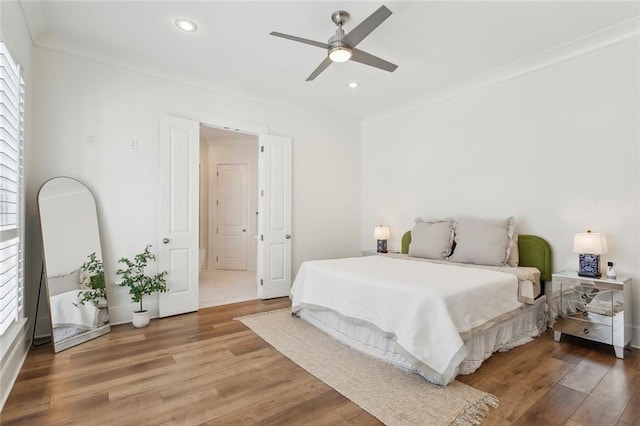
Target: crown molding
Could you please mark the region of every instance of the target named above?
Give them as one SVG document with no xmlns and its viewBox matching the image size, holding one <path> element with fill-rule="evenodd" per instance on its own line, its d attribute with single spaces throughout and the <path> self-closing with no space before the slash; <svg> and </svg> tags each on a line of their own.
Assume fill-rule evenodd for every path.
<svg viewBox="0 0 640 426">
<path fill-rule="evenodd" d="M 413 112 L 505 81 L 570 59 L 603 48 L 607 47 L 640 35 L 640 17 L 636 17 L 580 38 L 493 70 L 460 82 L 445 88 L 397 105 L 393 107 L 365 117 L 362 121 L 363 127 L 371 125 Z"/>
<path fill-rule="evenodd" d="M 18 0 L 18 4 L 21 10 L 24 20 L 25 25 L 29 33 L 32 45 L 35 45 L 35 41 L 44 33 L 46 27 L 41 2 L 32 1 Z"/>
</svg>

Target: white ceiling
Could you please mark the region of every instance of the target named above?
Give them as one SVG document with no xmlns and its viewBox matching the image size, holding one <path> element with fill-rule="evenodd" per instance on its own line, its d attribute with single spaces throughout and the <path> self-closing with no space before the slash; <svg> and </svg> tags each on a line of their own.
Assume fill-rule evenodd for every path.
<svg viewBox="0 0 640 426">
<path fill-rule="evenodd" d="M 640 3 L 613 1 L 461 2 L 457 1 L 423 2 L 390 1 L 384 2 L 356 1 L 334 2 L 314 1 L 272 2 L 168 1 L 42 1 L 20 0 L 35 45 L 216 89 L 254 98 L 328 109 L 356 117 L 363 117 L 436 91 L 639 16 Z M 323 49 L 271 36 L 268 32 L 275 31 L 324 42 L 336 31 L 330 17 L 335 10 L 344 9 L 352 15 L 344 29 L 347 33 L 384 3 L 394 13 L 357 47 L 396 64 L 399 69 L 390 73 L 353 62 L 332 65 L 311 83 L 304 80 L 327 55 Z M 199 25 L 198 33 L 185 33 L 177 30 L 173 23 L 177 17 L 191 18 Z M 349 81 L 360 82 L 358 89 L 347 88 Z"/>
</svg>

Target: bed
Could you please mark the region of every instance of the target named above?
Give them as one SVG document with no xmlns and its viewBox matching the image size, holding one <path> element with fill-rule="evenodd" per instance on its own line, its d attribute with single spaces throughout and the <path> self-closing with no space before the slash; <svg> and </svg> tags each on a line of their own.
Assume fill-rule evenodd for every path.
<svg viewBox="0 0 640 426">
<path fill-rule="evenodd" d="M 485 359 L 497 351 L 505 351 L 530 341 L 547 329 L 547 307 L 543 283 L 551 280 L 551 248 L 544 239 L 534 235 L 519 235 L 511 243 L 511 252 L 518 251 L 517 265 L 485 265 L 456 262 L 451 252 L 438 259 L 417 257 L 411 248 L 413 228 L 403 236 L 401 253 L 395 254 L 303 262 L 291 290 L 292 314 L 308 322 L 344 344 L 405 370 L 419 374 L 431 382 L 441 385 L 449 384 L 459 374 L 469 374 L 477 370 Z M 461 246 L 451 237 L 455 252 Z"/>
<path fill-rule="evenodd" d="M 82 287 L 80 280 L 80 270 L 76 269 L 68 273 L 47 277 L 48 286 L 50 313 L 54 341 L 58 344 L 81 334 L 94 331 L 109 324 L 109 315 L 106 304 L 97 306 L 93 303 L 79 303 L 82 298 L 82 294 L 88 290 Z"/>
</svg>

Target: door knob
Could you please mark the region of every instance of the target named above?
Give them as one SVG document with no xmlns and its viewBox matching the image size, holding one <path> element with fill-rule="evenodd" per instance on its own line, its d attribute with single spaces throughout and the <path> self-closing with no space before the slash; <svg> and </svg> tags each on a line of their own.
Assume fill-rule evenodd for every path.
<svg viewBox="0 0 640 426">
<path fill-rule="evenodd" d="M 291 239 L 291 235 L 290 234 L 286 234 L 285 237 L 287 239 Z"/>
<path fill-rule="evenodd" d="M 171 241 L 167 238 L 163 238 L 162 242 L 165 244 L 169 243 Z"/>
</svg>

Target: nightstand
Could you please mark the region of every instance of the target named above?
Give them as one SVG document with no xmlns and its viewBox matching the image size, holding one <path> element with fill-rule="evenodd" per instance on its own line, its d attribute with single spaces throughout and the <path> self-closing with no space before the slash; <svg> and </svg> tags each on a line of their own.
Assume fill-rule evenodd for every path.
<svg viewBox="0 0 640 426">
<path fill-rule="evenodd" d="M 616 358 L 624 358 L 624 348 L 631 342 L 631 278 L 625 277 L 619 277 L 615 279 L 583 277 L 572 271 L 564 271 L 552 274 L 552 309 L 556 308 L 558 316 L 557 321 L 554 325 L 554 341 L 560 341 L 562 334 L 568 334 L 591 340 L 608 344 L 614 346 Z"/>
<path fill-rule="evenodd" d="M 375 249 L 370 249 L 368 250 L 363 250 L 362 252 L 362 256 L 371 256 L 380 255 L 385 256 L 394 257 L 400 254 L 399 252 L 395 251 L 390 251 L 386 253 L 380 253 Z"/>
</svg>

